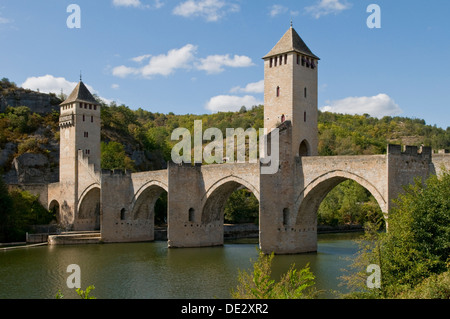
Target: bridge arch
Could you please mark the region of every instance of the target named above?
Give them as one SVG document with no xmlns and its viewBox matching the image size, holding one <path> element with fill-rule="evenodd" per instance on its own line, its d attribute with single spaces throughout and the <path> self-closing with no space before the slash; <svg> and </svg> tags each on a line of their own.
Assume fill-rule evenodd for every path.
<svg viewBox="0 0 450 319">
<path fill-rule="evenodd" d="M 77 230 L 100 230 L 100 199 L 101 195 L 100 186 L 96 183 L 92 184 L 84 190 L 79 199 L 78 204 L 77 214 L 75 222 Z"/>
<path fill-rule="evenodd" d="M 299 225 L 312 225 L 317 224 L 317 212 L 321 203 L 330 191 L 339 184 L 347 180 L 353 180 L 365 188 L 373 195 L 385 217 L 387 216 L 387 202 L 379 190 L 370 182 L 366 179 L 351 172 L 340 170 L 335 170 L 326 173 L 316 178 L 306 186 L 296 200 L 297 213 L 296 224 Z"/>
<path fill-rule="evenodd" d="M 223 222 L 225 206 L 229 197 L 230 197 L 232 193 L 242 187 L 247 188 L 256 197 L 258 201 L 260 200 L 258 188 L 242 178 L 235 176 L 228 176 L 215 182 L 206 192 L 202 199 L 202 211 L 201 220 L 202 224 L 206 224 L 214 222 Z"/>
<path fill-rule="evenodd" d="M 54 199 L 52 200 L 51 200 L 48 206 L 48 210 L 53 212 L 55 215 L 57 223 L 60 224 L 61 222 L 60 207 L 61 209 L 59 201 L 55 199 Z"/>
<path fill-rule="evenodd" d="M 167 185 L 157 180 L 153 180 L 148 182 L 141 186 L 134 196 L 131 205 L 131 212 L 130 216 L 127 216 L 127 219 L 134 220 L 149 220 L 154 218 L 155 209 L 155 205 L 157 201 L 163 193 L 168 191 Z"/>
</svg>

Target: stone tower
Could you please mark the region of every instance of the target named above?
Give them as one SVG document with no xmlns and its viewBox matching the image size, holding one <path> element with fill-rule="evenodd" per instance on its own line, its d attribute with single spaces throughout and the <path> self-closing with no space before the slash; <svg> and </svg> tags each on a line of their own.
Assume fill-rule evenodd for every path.
<svg viewBox="0 0 450 319">
<path fill-rule="evenodd" d="M 292 126 L 292 154 L 299 156 L 312 156 L 317 155 L 318 139 L 318 130 L 317 126 L 318 116 L 318 64 L 319 58 L 313 54 L 292 26 L 290 28 L 268 54 L 264 58 L 265 85 L 264 98 L 264 125 L 269 131 L 286 121 L 290 121 Z"/>
<path fill-rule="evenodd" d="M 265 85 L 264 120 L 265 127 L 270 132 L 275 128 L 279 128 L 279 164 L 278 171 L 274 174 L 260 174 L 260 214 L 259 218 L 260 240 L 260 248 L 266 253 L 276 252 L 281 254 L 288 253 L 311 252 L 317 250 L 317 223 L 315 219 L 305 220 L 299 206 L 303 195 L 299 191 L 305 188 L 305 174 L 303 162 L 311 156 L 318 156 L 318 57 L 314 55 L 297 33 L 292 26 L 264 58 Z"/>
<path fill-rule="evenodd" d="M 59 184 L 61 196 L 64 200 L 61 209 L 61 213 L 62 223 L 66 225 L 76 225 L 78 219 L 80 219 L 80 198 L 84 195 L 79 191 L 85 188 L 85 184 L 93 183 L 90 178 L 100 171 L 100 132 L 101 128 L 100 113 L 100 106 L 81 80 L 73 91 L 68 97 L 60 106 L 60 163 Z"/>
</svg>

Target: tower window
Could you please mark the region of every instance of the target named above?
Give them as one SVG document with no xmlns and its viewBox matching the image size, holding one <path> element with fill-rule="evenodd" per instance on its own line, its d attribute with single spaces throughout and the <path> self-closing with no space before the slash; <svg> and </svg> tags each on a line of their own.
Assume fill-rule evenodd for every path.
<svg viewBox="0 0 450 319">
<path fill-rule="evenodd" d="M 96 104 L 95 106 L 94 104 L 94 110 L 98 109 L 97 108 Z"/>
<path fill-rule="evenodd" d="M 89 155 L 90 154 L 90 150 L 88 149 L 86 149 L 85 152 L 86 155 Z"/>
<path fill-rule="evenodd" d="M 305 86 L 304 91 L 304 97 L 307 98 L 307 89 Z"/>
<path fill-rule="evenodd" d="M 276 97 L 279 97 L 280 95 L 280 87 L 278 86 L 276 90 Z"/>
<path fill-rule="evenodd" d="M 287 64 L 287 54 L 285 54 L 284 57 L 284 64 Z"/>
<path fill-rule="evenodd" d="M 297 54 L 297 64 L 300 64 L 300 56 L 301 55 Z"/>
<path fill-rule="evenodd" d="M 302 57 L 302 62 L 301 60 L 302 64 L 301 62 L 302 66 L 305 66 L 306 61 L 305 57 Z"/>
<path fill-rule="evenodd" d="M 190 208 L 189 211 L 189 213 L 188 218 L 189 222 L 194 222 L 195 220 L 195 210 L 194 208 Z"/>
<path fill-rule="evenodd" d="M 89 105 L 89 109 L 92 109 L 92 105 L 90 103 Z"/>
<path fill-rule="evenodd" d="M 82 107 L 83 109 L 83 104 L 82 103 L 79 104 L 81 109 Z"/>
<path fill-rule="evenodd" d="M 277 64 L 278 57 L 275 57 L 274 60 L 274 65 L 276 68 Z"/>
<path fill-rule="evenodd" d="M 286 115 L 282 114 L 281 119 L 281 123 L 284 123 L 285 121 L 285 116 Z"/>
<path fill-rule="evenodd" d="M 315 69 L 316 65 L 315 66 L 315 61 L 313 60 L 311 60 L 311 68 L 314 69 Z"/>
<path fill-rule="evenodd" d="M 93 123 L 93 116 L 91 116 L 91 123 Z"/>
<path fill-rule="evenodd" d="M 120 213 L 120 219 L 122 220 L 126 220 L 126 212 L 125 208 L 123 208 Z"/>
<path fill-rule="evenodd" d="M 88 132 L 84 132 L 84 137 L 86 138 L 90 137 L 89 136 Z"/>
<path fill-rule="evenodd" d="M 85 120 L 85 115 L 83 113 L 83 123 Z"/>
<path fill-rule="evenodd" d="M 273 64 L 273 58 L 270 58 L 270 68 L 272 68 Z"/>
<path fill-rule="evenodd" d="M 283 224 L 284 226 L 288 225 L 289 217 L 289 210 L 288 208 L 284 208 L 283 211 Z"/>
<path fill-rule="evenodd" d="M 307 114 L 305 110 L 304 115 L 304 122 L 306 122 L 307 118 Z"/>
</svg>

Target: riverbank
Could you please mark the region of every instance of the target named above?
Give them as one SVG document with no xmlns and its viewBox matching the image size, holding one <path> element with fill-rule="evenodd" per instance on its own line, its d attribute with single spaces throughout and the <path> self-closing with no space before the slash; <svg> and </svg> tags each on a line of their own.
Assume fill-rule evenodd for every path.
<svg viewBox="0 0 450 319">
<path fill-rule="evenodd" d="M 42 234 L 27 235 L 27 242 L 19 243 L 0 243 L 0 250 L 4 250 L 18 248 L 34 247 L 40 245 L 47 244 L 84 244 L 101 243 L 101 236 L 99 232 L 80 232 L 75 236 L 65 233 L 56 235 Z M 251 239 L 259 237 L 259 227 L 255 224 L 224 224 L 224 239 L 229 240 L 242 239 L 247 238 Z M 337 226 L 319 225 L 317 232 L 319 234 L 340 233 L 363 232 L 364 230 L 361 225 L 341 225 Z M 155 241 L 167 241 L 167 227 L 155 227 Z M 34 240 L 29 240 L 32 236 Z"/>
</svg>

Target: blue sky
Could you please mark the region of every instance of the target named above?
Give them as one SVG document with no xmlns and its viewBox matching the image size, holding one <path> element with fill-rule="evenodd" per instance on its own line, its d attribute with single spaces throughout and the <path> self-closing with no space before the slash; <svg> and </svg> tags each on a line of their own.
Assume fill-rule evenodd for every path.
<svg viewBox="0 0 450 319">
<path fill-rule="evenodd" d="M 262 0 L 62 0 L 0 0 L 0 77 L 6 77 L 19 85 L 44 92 L 70 93 L 82 70 L 83 80 L 93 92 L 106 100 L 124 104 L 133 109 L 141 108 L 154 112 L 182 114 L 201 114 L 230 109 L 235 111 L 242 105 L 250 106 L 263 102 L 263 63 L 261 59 L 276 43 L 288 29 L 292 18 L 294 27 L 313 52 L 321 58 L 319 66 L 319 108 L 344 113 L 368 113 L 374 116 L 395 115 L 425 119 L 427 123 L 445 128 L 450 124 L 450 0 L 419 1 L 393 0 L 289 0 L 282 1 Z M 370 14 L 366 8 L 373 3 L 381 8 L 381 28 L 369 28 L 366 22 Z M 69 4 L 77 4 L 80 8 L 81 28 L 69 28 L 66 21 L 73 12 L 66 12 Z"/>
</svg>

